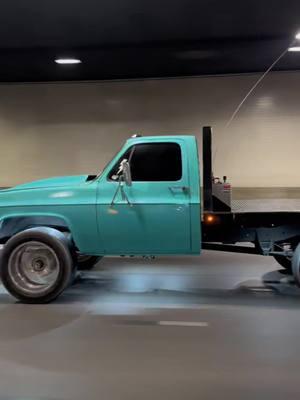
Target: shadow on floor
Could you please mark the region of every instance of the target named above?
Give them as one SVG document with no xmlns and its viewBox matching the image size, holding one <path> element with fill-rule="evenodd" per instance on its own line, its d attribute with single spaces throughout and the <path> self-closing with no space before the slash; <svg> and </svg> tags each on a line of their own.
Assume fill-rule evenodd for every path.
<svg viewBox="0 0 300 400">
<path fill-rule="evenodd" d="M 93 271 L 80 273 L 73 286 L 69 288 L 53 303 L 47 306 L 74 304 L 86 307 L 93 303 L 98 304 L 113 301 L 117 310 L 118 303 L 122 309 L 122 302 L 136 304 L 140 307 L 150 307 L 154 305 L 160 307 L 175 304 L 184 306 L 191 303 L 209 303 L 213 298 L 228 303 L 236 304 L 242 301 L 247 303 L 253 299 L 256 303 L 260 297 L 264 302 L 268 297 L 277 302 L 290 298 L 297 303 L 300 298 L 300 290 L 295 284 L 292 277 L 286 274 L 283 269 L 276 269 L 277 265 L 271 257 L 264 257 L 249 255 L 243 255 L 221 254 L 217 252 L 205 252 L 201 257 L 160 257 L 154 260 L 147 260 L 140 258 L 126 258 L 108 257 L 103 259 Z M 0 292 L 0 304 L 13 304 L 17 302 L 1 287 Z"/>
</svg>

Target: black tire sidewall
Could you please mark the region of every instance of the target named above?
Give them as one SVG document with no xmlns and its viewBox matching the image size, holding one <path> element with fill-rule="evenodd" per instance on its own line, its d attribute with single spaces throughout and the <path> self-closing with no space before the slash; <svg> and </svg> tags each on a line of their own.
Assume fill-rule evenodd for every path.
<svg viewBox="0 0 300 400">
<path fill-rule="evenodd" d="M 85 261 L 79 262 L 81 261 L 77 260 L 77 266 L 79 271 L 87 271 L 92 269 L 95 265 L 96 264 L 102 259 L 102 256 L 91 256 Z"/>
<path fill-rule="evenodd" d="M 274 258 L 279 264 L 280 265 L 285 269 L 289 271 L 292 271 L 292 262 L 291 260 L 284 256 L 279 255 L 275 255 Z"/>
<path fill-rule="evenodd" d="M 14 236 L 6 243 L 2 252 L 1 261 L 1 269 L 0 273 L 3 285 L 13 296 L 25 303 L 46 303 L 51 301 L 58 297 L 65 288 L 70 284 L 74 265 L 70 243 L 66 237 L 60 232 L 51 228 L 32 228 L 19 233 Z M 10 276 L 8 266 L 9 259 L 12 251 L 19 245 L 31 241 L 38 241 L 43 243 L 52 248 L 58 258 L 60 266 L 57 281 L 49 290 L 49 291 L 41 295 L 29 296 L 18 289 L 13 282 Z"/>
<path fill-rule="evenodd" d="M 299 243 L 294 252 L 294 253 L 292 261 L 292 269 L 293 275 L 296 283 L 300 288 L 300 245 Z"/>
</svg>

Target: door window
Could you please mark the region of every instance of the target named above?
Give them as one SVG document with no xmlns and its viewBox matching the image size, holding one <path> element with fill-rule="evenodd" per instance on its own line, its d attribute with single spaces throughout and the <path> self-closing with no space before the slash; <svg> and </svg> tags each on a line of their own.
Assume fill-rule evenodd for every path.
<svg viewBox="0 0 300 400">
<path fill-rule="evenodd" d="M 138 144 L 128 149 L 109 174 L 109 179 L 116 180 L 120 162 L 124 159 L 129 160 L 131 172 L 132 181 L 144 181 L 148 182 L 161 181 L 179 181 L 182 177 L 182 159 L 180 146 L 176 143 L 171 143 L 167 142 L 165 143 L 152 143 Z"/>
</svg>

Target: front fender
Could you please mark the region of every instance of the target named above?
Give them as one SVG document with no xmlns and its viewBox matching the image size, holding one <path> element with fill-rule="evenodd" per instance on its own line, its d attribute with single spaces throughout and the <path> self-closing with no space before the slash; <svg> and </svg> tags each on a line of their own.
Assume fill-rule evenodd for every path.
<svg viewBox="0 0 300 400">
<path fill-rule="evenodd" d="M 0 243 L 4 243 L 11 237 L 19 232 L 23 231 L 23 230 L 35 227 L 40 227 L 42 226 L 56 229 L 63 232 L 72 232 L 68 222 L 64 218 L 60 216 L 50 215 L 34 215 L 12 215 L 1 218 L 0 223 Z"/>
</svg>

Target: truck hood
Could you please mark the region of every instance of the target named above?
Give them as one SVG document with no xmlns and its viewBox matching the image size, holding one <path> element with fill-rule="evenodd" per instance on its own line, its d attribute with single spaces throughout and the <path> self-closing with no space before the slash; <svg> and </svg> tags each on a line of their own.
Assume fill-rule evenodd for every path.
<svg viewBox="0 0 300 400">
<path fill-rule="evenodd" d="M 27 183 L 18 185 L 8 190 L 13 190 L 34 189 L 44 188 L 57 187 L 61 187 L 78 185 L 87 181 L 89 177 L 89 175 L 79 175 L 77 176 L 69 176 L 55 177 L 39 180 L 34 181 Z"/>
</svg>

